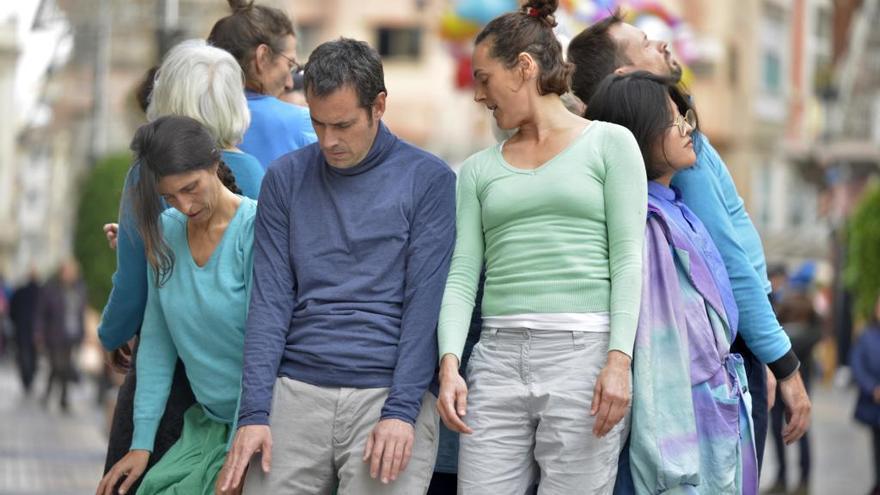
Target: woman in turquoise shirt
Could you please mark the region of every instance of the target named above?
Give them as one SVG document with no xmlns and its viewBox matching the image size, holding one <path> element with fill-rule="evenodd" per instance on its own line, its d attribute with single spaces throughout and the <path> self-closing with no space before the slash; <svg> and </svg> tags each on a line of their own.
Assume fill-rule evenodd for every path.
<svg viewBox="0 0 880 495">
<path fill-rule="evenodd" d="M 197 403 L 185 412 L 182 437 L 146 475 L 137 494 L 182 493 L 212 493 L 214 482 L 224 461 L 227 445 L 235 422 L 240 386 L 245 323 L 251 287 L 253 230 L 256 202 L 235 194 L 235 184 L 211 135 L 194 119 L 170 115 L 140 127 L 131 145 L 143 172 L 132 193 L 138 232 L 143 237 L 148 270 L 148 298 L 141 331 L 134 412 L 134 432 L 130 452 L 109 471 L 98 486 L 98 494 L 111 495 L 119 479 L 126 477 L 118 491 L 124 494 L 146 469 L 158 427 L 171 386 L 177 358 L 182 360 Z M 164 212 L 160 197 L 173 207 Z"/>
<path fill-rule="evenodd" d="M 232 172 L 244 196 L 257 199 L 264 172 L 254 157 L 242 152 L 236 147 L 250 123 L 250 116 L 244 94 L 243 74 L 239 65 L 230 54 L 199 39 L 181 42 L 167 54 L 154 79 L 146 112 L 149 121 L 165 115 L 184 115 L 198 120 L 213 137 L 225 163 Z M 117 269 L 113 277 L 113 288 L 104 310 L 98 332 L 102 344 L 109 350 L 117 349 L 135 336 L 140 327 L 147 298 L 147 273 L 143 242 L 136 228 L 129 198 L 138 181 L 140 166 L 136 163 L 132 168 L 126 181 L 120 212 L 117 248 Z M 128 450 L 132 429 L 131 408 L 135 386 L 135 372 L 130 372 L 120 390 L 110 435 L 105 471 L 110 469 Z M 179 435 L 183 412 L 192 404 L 192 397 L 184 376 L 180 370 L 160 429 L 151 463 L 157 461 Z"/>
</svg>

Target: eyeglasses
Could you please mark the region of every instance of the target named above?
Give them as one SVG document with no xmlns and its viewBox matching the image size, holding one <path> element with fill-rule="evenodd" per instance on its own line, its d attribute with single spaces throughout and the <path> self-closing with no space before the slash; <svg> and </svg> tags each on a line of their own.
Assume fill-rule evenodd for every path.
<svg viewBox="0 0 880 495">
<path fill-rule="evenodd" d="M 688 109 L 684 115 L 677 115 L 673 121 L 672 126 L 678 127 L 679 132 L 681 137 L 686 137 L 689 131 L 696 129 L 696 116 L 692 109 Z"/>
<path fill-rule="evenodd" d="M 302 66 L 297 62 L 293 59 L 280 52 L 275 53 L 287 60 L 289 64 L 290 68 L 290 74 L 294 75 L 302 70 Z"/>
</svg>

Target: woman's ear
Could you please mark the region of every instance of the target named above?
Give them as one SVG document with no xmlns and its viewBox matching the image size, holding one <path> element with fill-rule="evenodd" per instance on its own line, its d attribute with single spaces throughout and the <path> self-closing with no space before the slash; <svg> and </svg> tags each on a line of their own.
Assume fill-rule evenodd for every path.
<svg viewBox="0 0 880 495">
<path fill-rule="evenodd" d="M 539 67 L 532 55 L 526 52 L 521 52 L 517 58 L 517 67 L 524 80 L 530 80 L 535 79 L 538 75 Z"/>
<path fill-rule="evenodd" d="M 255 70 L 257 74 L 261 74 L 267 70 L 272 58 L 271 48 L 265 43 L 258 45 L 254 53 L 254 57 L 253 61 Z"/>
</svg>

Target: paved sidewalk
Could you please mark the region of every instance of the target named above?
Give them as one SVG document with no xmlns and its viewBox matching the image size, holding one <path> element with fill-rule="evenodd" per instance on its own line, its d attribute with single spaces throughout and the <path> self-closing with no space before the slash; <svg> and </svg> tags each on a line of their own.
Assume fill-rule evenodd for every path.
<svg viewBox="0 0 880 495">
<path fill-rule="evenodd" d="M 0 495 L 68 495 L 93 494 L 103 470 L 106 437 L 103 431 L 103 414 L 94 404 L 94 388 L 91 383 L 77 385 L 71 391 L 71 411 L 67 414 L 61 414 L 56 399 L 47 409 L 37 397 L 44 391 L 45 367 L 37 376 L 35 394 L 30 398 L 23 397 L 14 368 L 8 358 L 0 361 Z"/>
<path fill-rule="evenodd" d="M 37 398 L 23 398 L 12 364 L 7 360 L 0 360 L 0 495 L 93 495 L 102 471 L 106 442 L 101 411 L 94 406 L 94 388 L 91 383 L 79 385 L 72 391 L 70 415 L 61 414 L 56 403 L 45 409 Z M 868 431 L 852 421 L 851 416 L 856 391 L 816 386 L 813 392 L 814 414 L 812 431 L 813 465 L 811 493 L 822 495 L 865 495 L 872 482 L 870 440 Z M 776 470 L 772 442 L 768 442 L 762 487 L 769 487 L 774 481 Z M 798 474 L 796 447 L 788 447 L 790 487 L 794 488 Z M 45 376 L 43 369 L 37 378 L 37 392 L 42 392 Z"/>
<path fill-rule="evenodd" d="M 873 484 L 872 459 L 870 432 L 852 419 L 856 396 L 855 388 L 840 389 L 816 383 L 812 391 L 813 407 L 813 419 L 810 436 L 812 459 L 810 493 L 818 495 L 866 495 Z M 772 439 L 768 438 L 761 487 L 767 489 L 776 481 L 777 465 Z M 788 484 L 789 490 L 796 488 L 799 480 L 798 451 L 799 445 L 787 446 Z"/>
</svg>

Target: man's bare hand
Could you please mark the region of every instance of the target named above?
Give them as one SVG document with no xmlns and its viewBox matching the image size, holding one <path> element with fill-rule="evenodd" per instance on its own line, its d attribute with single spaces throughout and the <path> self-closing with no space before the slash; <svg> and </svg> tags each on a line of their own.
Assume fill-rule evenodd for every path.
<svg viewBox="0 0 880 495">
<path fill-rule="evenodd" d="M 783 438 L 786 444 L 791 444 L 801 438 L 810 426 L 811 403 L 801 377 L 800 371 L 795 371 L 791 376 L 779 381 L 779 387 L 781 398 L 785 406 L 786 427 L 783 430 Z"/>
<path fill-rule="evenodd" d="M 272 440 L 269 426 L 263 425 L 249 425 L 240 427 L 236 433 L 232 448 L 228 453 L 224 465 L 222 483 L 218 482 L 220 493 L 228 492 L 239 488 L 252 456 L 258 452 L 262 454 L 261 466 L 264 473 L 269 473 L 271 466 L 271 456 Z"/>
<path fill-rule="evenodd" d="M 399 474 L 405 470 L 411 457 L 414 440 L 414 429 L 412 425 L 404 421 L 396 419 L 385 419 L 379 421 L 368 437 L 363 459 L 364 462 L 370 462 L 370 474 L 373 479 L 379 477 L 382 483 L 386 484 L 396 480 Z"/>
</svg>

